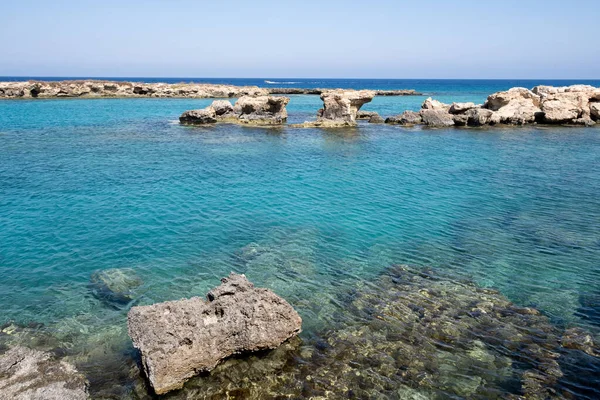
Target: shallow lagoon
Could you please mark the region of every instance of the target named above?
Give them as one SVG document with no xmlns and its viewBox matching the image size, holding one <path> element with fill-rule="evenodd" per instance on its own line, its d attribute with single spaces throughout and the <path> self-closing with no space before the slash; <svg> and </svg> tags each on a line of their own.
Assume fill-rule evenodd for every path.
<svg viewBox="0 0 600 400">
<path fill-rule="evenodd" d="M 346 294 L 377 279 L 393 264 L 434 267 L 456 278 L 469 278 L 482 287 L 495 288 L 518 305 L 538 308 L 558 327 L 582 326 L 599 336 L 600 292 L 600 130 L 546 127 L 430 130 L 363 124 L 358 128 L 332 131 L 311 129 L 261 129 L 224 125 L 206 128 L 180 127 L 175 121 L 183 110 L 207 106 L 211 100 L 156 99 L 0 101 L 0 295 L 2 343 L 24 342 L 63 353 L 89 375 L 94 394 L 131 395 L 138 379 L 126 330 L 124 308 L 99 300 L 88 287 L 93 271 L 110 268 L 133 268 L 143 281 L 135 301 L 142 304 L 203 294 L 232 270 L 245 273 L 257 285 L 269 287 L 290 301 L 304 317 L 303 339 L 308 343 L 344 320 Z M 423 97 L 379 98 L 364 108 L 387 115 L 420 106 Z M 289 108 L 291 123 L 311 119 L 320 103 L 317 96 L 293 96 Z M 598 382 L 590 382 L 587 394 L 598 393 Z M 478 94 L 455 100 L 483 101 Z"/>
</svg>

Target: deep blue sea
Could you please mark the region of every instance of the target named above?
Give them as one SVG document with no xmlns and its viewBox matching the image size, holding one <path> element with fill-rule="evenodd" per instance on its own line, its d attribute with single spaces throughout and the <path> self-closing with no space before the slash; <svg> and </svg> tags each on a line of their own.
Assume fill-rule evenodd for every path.
<svg viewBox="0 0 600 400">
<path fill-rule="evenodd" d="M 539 308 L 559 327 L 583 326 L 600 339 L 600 128 L 535 127 L 484 129 L 422 129 L 361 123 L 357 128 L 334 130 L 278 128 L 264 129 L 225 125 L 202 128 L 181 127 L 176 120 L 183 111 L 210 105 L 210 99 L 36 99 L 0 100 L 0 328 L 10 323 L 40 326 L 61 342 L 75 362 L 102 365 L 123 356 L 129 349 L 124 308 L 109 306 L 91 293 L 89 283 L 92 272 L 110 268 L 132 268 L 143 280 L 136 302 L 142 304 L 202 295 L 232 270 L 243 272 L 257 285 L 268 287 L 291 302 L 304 318 L 304 338 L 327 326 L 319 305 L 361 282 L 373 281 L 391 264 L 432 266 L 497 290 L 519 305 Z M 387 89 L 415 89 L 426 96 L 378 97 L 364 108 L 386 116 L 418 108 L 427 95 L 443 101 L 484 101 L 488 94 L 515 86 L 590 84 L 600 87 L 600 81 L 438 80 L 393 80 L 121 78 L 125 80 L 156 82 L 200 82 L 258 86 Z M 318 96 L 292 96 L 288 109 L 290 123 L 314 119 L 321 102 Z M 270 248 L 275 255 L 239 268 L 239 254 L 249 245 Z"/>
</svg>

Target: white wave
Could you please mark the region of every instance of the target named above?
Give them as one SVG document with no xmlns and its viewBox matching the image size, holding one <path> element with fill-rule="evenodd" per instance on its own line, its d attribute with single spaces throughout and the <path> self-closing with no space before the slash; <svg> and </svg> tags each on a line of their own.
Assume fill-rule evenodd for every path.
<svg viewBox="0 0 600 400">
<path fill-rule="evenodd" d="M 301 82 L 291 81 L 273 81 L 265 80 L 264 82 L 268 84 L 296 84 Z"/>
</svg>

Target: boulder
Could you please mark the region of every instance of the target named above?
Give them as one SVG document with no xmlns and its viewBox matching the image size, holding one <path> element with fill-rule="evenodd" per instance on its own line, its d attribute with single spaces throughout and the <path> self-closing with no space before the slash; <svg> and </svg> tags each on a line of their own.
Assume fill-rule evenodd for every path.
<svg viewBox="0 0 600 400">
<path fill-rule="evenodd" d="M 233 108 L 233 112 L 238 118 L 240 123 L 263 125 L 269 125 L 282 124 L 287 121 L 287 113 L 286 106 L 291 99 L 287 97 L 263 96 L 256 97 L 242 96 L 235 104 Z"/>
<path fill-rule="evenodd" d="M 325 123 L 333 126 L 338 125 L 342 126 L 355 125 L 357 114 L 361 106 L 371 101 L 375 95 L 374 91 L 363 90 L 359 91 L 351 90 L 333 90 L 324 92 L 320 96 L 324 104 L 323 108 L 318 113 L 317 123 Z"/>
<path fill-rule="evenodd" d="M 455 124 L 453 116 L 444 110 L 438 109 L 423 109 L 420 113 L 424 125 L 431 127 L 447 127 L 454 126 Z"/>
<path fill-rule="evenodd" d="M 217 122 L 216 113 L 214 109 L 210 106 L 204 109 L 186 111 L 179 117 L 180 123 L 188 125 L 200 125 L 216 123 Z"/>
<path fill-rule="evenodd" d="M 592 102 L 594 103 L 590 103 L 590 115 L 593 120 L 598 121 L 600 120 L 600 102 Z"/>
<path fill-rule="evenodd" d="M 468 121 L 468 116 L 465 114 L 450 114 L 455 126 L 466 126 Z"/>
<path fill-rule="evenodd" d="M 216 117 L 219 118 L 235 117 L 234 108 L 230 101 L 226 100 L 216 100 L 212 102 L 211 106 L 215 111 Z"/>
<path fill-rule="evenodd" d="M 379 114 L 375 113 L 371 116 L 368 121 L 369 123 L 380 124 L 384 123 L 385 121 Z"/>
<path fill-rule="evenodd" d="M 173 301 L 146 306 L 133 307 L 128 313 L 128 328 L 135 347 L 140 350 L 145 373 L 156 393 L 161 394 L 183 387 L 184 382 L 200 372 L 210 371 L 220 362 L 231 355 L 276 348 L 282 343 L 300 332 L 302 321 L 299 315 L 286 301 L 267 289 L 255 288 L 244 275 L 233 274 L 221 280 L 222 284 L 209 292 L 206 301 L 197 297 L 185 300 Z"/>
<path fill-rule="evenodd" d="M 421 116 L 418 112 L 412 111 L 404 111 L 402 114 L 395 116 L 390 117 L 385 120 L 385 123 L 389 124 L 412 125 L 417 125 L 423 123 Z"/>
<path fill-rule="evenodd" d="M 449 108 L 450 110 L 450 105 L 442 103 L 442 102 L 435 100 L 434 100 L 430 97 L 426 100 L 425 100 L 421 106 L 421 109 L 426 110 L 438 110 L 448 112 Z"/>
<path fill-rule="evenodd" d="M 559 87 L 539 86 L 534 88 L 533 92 L 541 96 L 541 108 L 543 112 L 543 121 L 550 124 L 573 123 L 582 125 L 584 120 L 589 120 L 591 116 L 591 104 L 600 98 L 600 90 L 591 86 L 585 85 L 575 85 L 566 87 Z M 573 120 L 581 120 L 576 122 Z"/>
<path fill-rule="evenodd" d="M 489 96 L 483 108 L 496 112 L 499 123 L 515 125 L 521 125 L 535 122 L 542 114 L 541 107 L 541 101 L 540 96 L 525 88 L 513 88 L 507 91 L 495 93 Z"/>
<path fill-rule="evenodd" d="M 16 400 L 81 400 L 88 399 L 87 384 L 85 377 L 76 370 L 74 366 L 63 361 L 55 360 L 50 353 L 19 346 L 10 349 L 5 353 L 0 355 L 0 398 Z"/>
<path fill-rule="evenodd" d="M 111 303 L 122 304 L 127 304 L 134 300 L 136 296 L 135 290 L 139 288 L 142 284 L 142 280 L 132 268 L 117 268 L 97 271 L 92 274 L 90 280 L 90 287 L 94 295 L 101 300 Z"/>
<path fill-rule="evenodd" d="M 467 121 L 467 125 L 477 127 L 487 125 L 492 125 L 498 123 L 499 119 L 497 115 L 492 111 L 487 109 L 479 108 L 475 108 L 467 111 L 466 115 L 468 119 Z"/>
<path fill-rule="evenodd" d="M 372 116 L 378 115 L 378 113 L 373 111 L 358 111 L 357 114 L 356 119 L 359 120 L 370 120 Z"/>
<path fill-rule="evenodd" d="M 454 114 L 462 114 L 468 111 L 469 110 L 474 109 L 478 106 L 471 102 L 463 103 L 456 103 L 456 102 L 451 105 L 449 109 L 449 113 Z"/>
</svg>

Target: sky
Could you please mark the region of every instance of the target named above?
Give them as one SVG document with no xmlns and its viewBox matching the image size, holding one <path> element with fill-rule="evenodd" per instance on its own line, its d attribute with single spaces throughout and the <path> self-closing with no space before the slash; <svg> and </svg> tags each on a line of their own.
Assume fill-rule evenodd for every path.
<svg viewBox="0 0 600 400">
<path fill-rule="evenodd" d="M 600 8 L 597 0 L 504 0 L 350 1 L 327 0 L 279 1 L 103 0 L 0 0 L 0 76 L 139 77 L 356 78 L 377 78 L 570 79 L 600 79 Z"/>
</svg>

